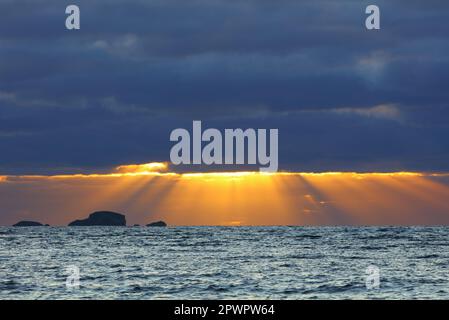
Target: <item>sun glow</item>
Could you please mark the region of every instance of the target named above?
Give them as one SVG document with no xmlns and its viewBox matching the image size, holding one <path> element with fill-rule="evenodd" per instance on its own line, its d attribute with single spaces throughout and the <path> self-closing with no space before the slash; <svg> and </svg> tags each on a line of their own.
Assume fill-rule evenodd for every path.
<svg viewBox="0 0 449 320">
<path fill-rule="evenodd" d="M 123 165 L 116 167 L 115 172 L 120 173 L 128 174 L 137 173 L 142 174 L 158 172 L 162 172 L 168 170 L 168 163 L 164 162 L 152 162 L 154 163 L 139 164 Z"/>
<path fill-rule="evenodd" d="M 3 211 L 8 213 L 0 218 L 10 224 L 23 218 L 41 220 L 47 223 L 63 225 L 72 220 L 97 210 L 112 210 L 127 214 L 129 224 L 146 222 L 158 219 L 167 221 L 170 225 L 320 225 L 449 224 L 449 175 L 408 172 L 378 173 L 335 172 L 316 173 L 282 172 L 275 173 L 245 172 L 178 173 L 171 171 L 168 163 L 148 163 L 140 165 L 122 165 L 107 173 L 46 176 L 0 176 L 0 201 Z"/>
</svg>

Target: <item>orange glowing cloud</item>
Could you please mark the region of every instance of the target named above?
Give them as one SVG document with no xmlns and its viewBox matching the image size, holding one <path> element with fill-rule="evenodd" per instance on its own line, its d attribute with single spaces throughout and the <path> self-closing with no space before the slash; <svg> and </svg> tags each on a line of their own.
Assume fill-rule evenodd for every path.
<svg viewBox="0 0 449 320">
<path fill-rule="evenodd" d="M 168 163 L 164 162 L 154 162 L 152 163 L 140 164 L 124 165 L 118 166 L 115 170 L 115 172 L 120 173 L 136 173 L 140 174 L 156 172 L 160 172 L 167 171 L 168 169 Z"/>
<path fill-rule="evenodd" d="M 9 225 L 24 219 L 36 220 L 56 225 L 63 225 L 96 210 L 111 210 L 125 213 L 129 224 L 142 224 L 161 219 L 172 225 L 402 225 L 449 225 L 449 175 L 401 172 L 393 173 L 350 173 L 346 172 L 308 173 L 281 172 L 277 173 L 242 172 L 207 173 L 172 173 L 167 163 L 147 163 L 149 164 L 119 166 L 110 173 L 102 174 L 42 176 L 0 176 L 0 224 Z"/>
</svg>

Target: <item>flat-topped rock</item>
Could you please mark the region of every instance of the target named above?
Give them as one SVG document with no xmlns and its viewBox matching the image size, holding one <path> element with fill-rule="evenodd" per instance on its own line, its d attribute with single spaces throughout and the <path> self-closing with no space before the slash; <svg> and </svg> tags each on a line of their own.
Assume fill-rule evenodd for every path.
<svg viewBox="0 0 449 320">
<path fill-rule="evenodd" d="M 163 221 L 156 221 L 158 222 L 154 222 L 146 225 L 148 227 L 167 227 L 167 224 Z"/>
<path fill-rule="evenodd" d="M 38 222 L 32 221 L 21 221 L 13 225 L 13 227 L 34 227 L 45 226 L 49 226 Z"/>
<path fill-rule="evenodd" d="M 99 211 L 97 212 L 91 213 L 87 219 L 80 220 L 76 220 L 70 223 L 69 226 L 126 226 L 126 219 L 124 215 L 119 213 L 107 211 Z"/>
</svg>

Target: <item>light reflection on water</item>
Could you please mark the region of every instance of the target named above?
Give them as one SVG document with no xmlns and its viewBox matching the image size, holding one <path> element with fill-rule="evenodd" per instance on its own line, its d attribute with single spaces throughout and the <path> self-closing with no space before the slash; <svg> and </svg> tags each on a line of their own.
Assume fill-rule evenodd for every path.
<svg viewBox="0 0 449 320">
<path fill-rule="evenodd" d="M 302 227 L 188 227 L 166 228 L 117 227 L 55 228 L 11 228 L 1 227 L 0 232 L 0 299 L 252 299 L 319 299 L 426 298 L 449 299 L 449 228 L 403 227 L 390 228 Z M 66 289 L 66 268 L 70 265 L 79 266 L 82 286 L 78 289 Z M 371 265 L 380 267 L 380 289 L 366 289 L 366 268 Z"/>
</svg>

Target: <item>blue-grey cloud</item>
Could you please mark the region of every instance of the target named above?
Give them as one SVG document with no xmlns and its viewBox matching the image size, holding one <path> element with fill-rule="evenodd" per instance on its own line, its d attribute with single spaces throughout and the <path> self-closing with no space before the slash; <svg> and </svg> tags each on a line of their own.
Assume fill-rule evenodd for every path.
<svg viewBox="0 0 449 320">
<path fill-rule="evenodd" d="M 421 170 L 434 171 L 449 170 L 449 114 L 448 1 L 376 1 L 382 11 L 381 31 L 368 32 L 364 27 L 366 1 L 347 1 L 191 0 L 77 1 L 82 15 L 80 32 L 64 30 L 65 3 L 48 0 L 4 1 L 0 2 L 0 124 L 0 170 L 5 173 L 45 171 L 56 168 L 63 170 L 86 170 L 91 167 L 108 167 L 123 163 L 167 160 L 170 146 L 168 132 L 179 126 L 189 127 L 193 119 L 203 120 L 207 125 L 225 128 L 244 127 L 280 128 L 280 168 L 300 170 Z"/>
</svg>

